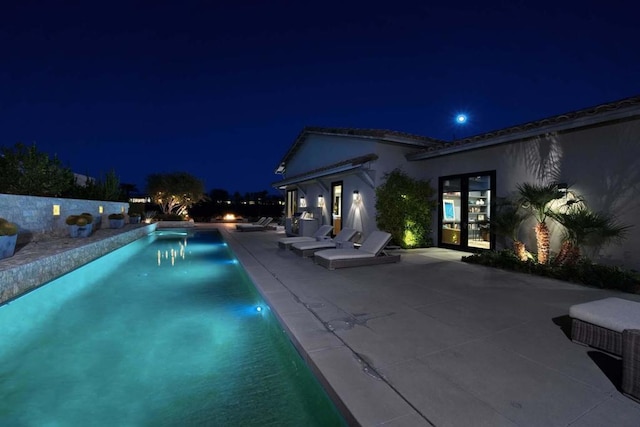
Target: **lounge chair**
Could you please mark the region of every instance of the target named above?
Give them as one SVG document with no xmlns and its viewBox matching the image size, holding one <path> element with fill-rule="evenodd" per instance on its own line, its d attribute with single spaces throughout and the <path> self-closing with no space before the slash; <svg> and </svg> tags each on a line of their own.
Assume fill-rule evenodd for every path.
<svg viewBox="0 0 640 427">
<path fill-rule="evenodd" d="M 238 224 L 237 226 L 237 230 L 240 231 L 263 231 L 267 229 L 267 228 L 273 220 L 273 218 L 269 217 L 267 218 L 261 223 L 263 224 Z"/>
<path fill-rule="evenodd" d="M 253 225 L 261 225 L 266 221 L 267 217 L 261 217 L 259 220 L 253 223 L 244 223 L 236 224 L 236 229 L 238 229 L 242 226 Z"/>
<path fill-rule="evenodd" d="M 383 231 L 374 231 L 367 237 L 359 248 L 339 249 L 341 248 L 323 250 L 319 251 L 314 254 L 314 262 L 332 270 L 339 268 L 370 265 L 399 262 L 400 260 L 400 255 L 390 255 L 383 251 L 391 239 L 391 234 Z"/>
<path fill-rule="evenodd" d="M 323 225 L 317 229 L 317 231 L 311 236 L 300 236 L 288 237 L 282 238 L 278 240 L 278 244 L 279 248 L 284 249 L 290 249 L 291 245 L 295 243 L 308 242 L 313 242 L 328 239 L 328 234 L 332 231 L 333 227 L 330 225 Z"/>
<path fill-rule="evenodd" d="M 291 249 L 294 253 L 303 257 L 312 257 L 315 252 L 320 250 L 341 247 L 351 242 L 352 239 L 358 234 L 357 230 L 350 228 L 343 228 L 333 239 L 329 239 L 317 241 L 301 242 L 292 244 Z"/>
</svg>

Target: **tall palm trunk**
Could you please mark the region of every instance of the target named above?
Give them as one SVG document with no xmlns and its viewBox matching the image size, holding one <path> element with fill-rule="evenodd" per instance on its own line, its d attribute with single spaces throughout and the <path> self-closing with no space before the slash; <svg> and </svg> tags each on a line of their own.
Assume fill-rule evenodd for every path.
<svg viewBox="0 0 640 427">
<path fill-rule="evenodd" d="M 577 264 L 581 256 L 580 248 L 579 247 L 575 245 L 571 245 L 571 247 L 564 262 L 566 266 L 567 265 L 573 265 Z"/>
<path fill-rule="evenodd" d="M 570 252 L 571 252 L 573 244 L 568 240 L 564 240 L 561 244 L 561 246 L 557 256 L 555 258 L 553 262 L 553 263 L 557 265 L 561 265 L 565 263 Z"/>
<path fill-rule="evenodd" d="M 514 239 L 513 244 L 514 252 L 519 260 L 522 261 L 526 261 L 527 259 L 527 254 L 525 244 L 522 242 Z"/>
<path fill-rule="evenodd" d="M 545 222 L 538 222 L 535 227 L 536 241 L 537 245 L 538 263 L 542 264 L 546 264 L 548 261 L 550 249 L 550 241 L 549 230 Z"/>
</svg>

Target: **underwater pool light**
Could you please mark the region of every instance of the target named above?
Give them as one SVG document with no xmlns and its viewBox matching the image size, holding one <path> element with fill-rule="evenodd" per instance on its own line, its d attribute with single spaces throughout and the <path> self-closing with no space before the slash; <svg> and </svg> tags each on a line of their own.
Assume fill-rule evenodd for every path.
<svg viewBox="0 0 640 427">
<path fill-rule="evenodd" d="M 262 312 L 262 307 L 260 306 L 256 306 L 256 311 L 258 312 Z"/>
</svg>

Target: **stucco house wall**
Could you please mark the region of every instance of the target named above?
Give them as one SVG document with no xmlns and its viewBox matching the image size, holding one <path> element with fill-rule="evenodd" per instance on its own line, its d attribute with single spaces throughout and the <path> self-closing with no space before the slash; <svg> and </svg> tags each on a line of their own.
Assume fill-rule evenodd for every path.
<svg viewBox="0 0 640 427">
<path fill-rule="evenodd" d="M 375 188 L 383 183 L 385 174 L 396 168 L 404 168 L 407 164 L 406 155 L 422 146 L 419 142 L 411 141 L 394 142 L 380 137 L 373 137 L 365 131 L 351 130 L 355 135 L 331 134 L 331 129 L 325 134 L 309 133 L 302 142 L 297 139 L 293 154 L 285 156 L 286 173 L 282 177 L 288 185 L 280 186 L 277 181 L 274 186 L 283 190 L 298 189 L 298 198 L 303 195 L 307 206 L 303 207 L 298 206 L 298 212 L 305 210 L 313 213 L 317 217 L 321 217 L 321 224 L 331 224 L 331 183 L 342 181 L 343 188 L 342 227 L 354 228 L 361 232 L 363 239 L 377 228 L 375 218 Z M 350 167 L 348 160 L 358 158 L 363 156 L 373 156 L 372 160 Z M 330 171 L 322 176 L 312 173 L 313 177 L 307 177 L 303 175 L 326 168 Z M 339 170 L 331 173 L 332 165 L 344 163 L 347 170 Z M 318 202 L 318 195 L 323 195 L 326 205 L 320 209 Z M 354 202 L 354 191 L 358 192 L 360 200 Z M 399 138 L 405 136 L 394 132 L 393 136 Z M 300 179 L 288 178 L 300 176 Z"/>
<path fill-rule="evenodd" d="M 632 226 L 623 242 L 608 245 L 589 255 L 600 262 L 640 269 L 640 228 L 636 224 L 640 207 L 640 119 L 614 123 L 607 123 L 584 129 L 572 130 L 559 133 L 549 133 L 528 139 L 411 162 L 420 166 L 410 168 L 417 178 L 430 179 L 436 187 L 440 176 L 444 176 L 496 170 L 496 193 L 498 197 L 513 196 L 517 191 L 517 185 L 521 183 L 567 183 L 572 191 L 585 197 L 588 205 L 592 210 L 613 214 L 620 223 Z M 521 228 L 521 237 L 531 250 L 536 246 L 532 221 Z M 552 250 L 557 250 L 562 231 L 560 226 L 548 220 L 553 237 Z M 434 225 L 434 242 L 437 237 L 437 229 Z"/>
</svg>

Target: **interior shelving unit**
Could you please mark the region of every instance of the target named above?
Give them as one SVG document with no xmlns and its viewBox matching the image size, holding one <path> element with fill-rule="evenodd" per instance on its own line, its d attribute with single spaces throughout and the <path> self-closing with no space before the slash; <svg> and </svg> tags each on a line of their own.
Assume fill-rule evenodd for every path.
<svg viewBox="0 0 640 427">
<path fill-rule="evenodd" d="M 484 240 L 484 237 L 481 232 L 482 228 L 487 224 L 489 219 L 488 216 L 490 201 L 490 191 L 470 191 L 468 195 L 468 215 L 470 239 L 475 240 Z"/>
</svg>

